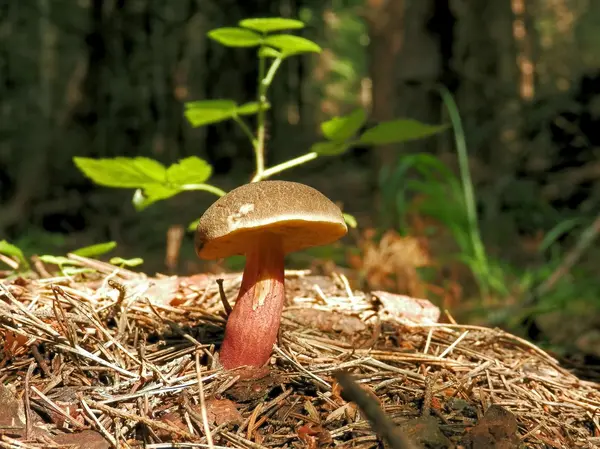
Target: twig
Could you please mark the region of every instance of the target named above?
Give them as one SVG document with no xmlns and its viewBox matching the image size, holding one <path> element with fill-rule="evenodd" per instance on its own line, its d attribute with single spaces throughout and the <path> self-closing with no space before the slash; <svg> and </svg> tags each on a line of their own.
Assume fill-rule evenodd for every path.
<svg viewBox="0 0 600 449">
<path fill-rule="evenodd" d="M 159 421 L 154 420 L 131 413 L 127 413 L 112 407 L 107 406 L 95 401 L 88 401 L 91 408 L 97 409 L 111 416 L 133 421 L 141 423 L 152 428 L 160 429 L 177 435 L 184 438 L 191 439 L 192 441 L 197 440 L 198 437 L 184 430 L 178 428 L 174 426 L 170 426 Z"/>
<path fill-rule="evenodd" d="M 221 278 L 217 279 L 216 278 L 217 285 L 218 284 L 220 299 L 222 303 L 225 310 L 227 316 L 231 315 L 232 309 L 232 308 L 228 301 L 226 294 L 225 295 L 223 284 L 224 280 Z"/>
<path fill-rule="evenodd" d="M 414 445 L 409 441 L 386 415 L 379 405 L 376 400 L 371 397 L 353 380 L 351 375 L 342 371 L 334 372 L 334 376 L 343 388 L 342 395 L 349 401 L 355 402 L 366 417 L 374 431 L 384 439 L 392 449 L 416 449 Z"/>
<path fill-rule="evenodd" d="M 28 370 L 25 377 L 25 387 L 24 396 L 25 410 L 26 428 L 26 432 L 25 436 L 28 441 L 31 437 L 32 431 L 32 418 L 30 398 L 30 382 L 31 376 L 35 367 L 35 363 L 32 362 L 29 366 Z"/>
<path fill-rule="evenodd" d="M 199 353 L 200 352 L 196 351 L 195 356 L 195 362 L 197 379 L 198 383 L 199 395 L 201 410 L 201 414 L 206 440 L 208 445 L 211 449 L 214 447 L 214 443 L 212 437 L 210 426 L 208 420 L 208 418 L 205 400 L 204 388 L 202 380 L 201 367 L 200 362 Z"/>
</svg>

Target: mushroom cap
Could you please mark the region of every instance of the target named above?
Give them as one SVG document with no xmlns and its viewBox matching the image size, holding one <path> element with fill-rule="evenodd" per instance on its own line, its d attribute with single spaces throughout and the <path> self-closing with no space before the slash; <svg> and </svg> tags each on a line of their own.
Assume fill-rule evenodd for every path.
<svg viewBox="0 0 600 449">
<path fill-rule="evenodd" d="M 205 211 L 198 224 L 195 239 L 196 252 L 200 258 L 208 260 L 244 254 L 255 244 L 257 234 L 267 232 L 281 236 L 283 251 L 287 253 L 314 246 L 324 245 L 336 241 L 347 233 L 347 227 L 340 209 L 330 200 L 316 189 L 300 183 L 285 181 L 260 181 L 240 186 L 217 200 Z"/>
</svg>

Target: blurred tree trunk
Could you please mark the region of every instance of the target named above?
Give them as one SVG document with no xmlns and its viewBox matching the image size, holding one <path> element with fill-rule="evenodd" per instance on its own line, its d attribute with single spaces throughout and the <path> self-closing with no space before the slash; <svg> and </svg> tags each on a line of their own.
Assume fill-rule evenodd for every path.
<svg viewBox="0 0 600 449">
<path fill-rule="evenodd" d="M 372 83 L 372 106 L 371 119 L 376 123 L 397 118 L 413 118 L 428 123 L 439 123 L 441 103 L 439 97 L 433 89 L 442 76 L 442 62 L 440 37 L 432 32 L 430 25 L 439 3 L 434 0 L 407 1 L 403 0 L 367 0 L 368 9 L 366 14 L 370 39 L 369 55 L 370 59 L 369 70 Z M 436 139 L 427 139 L 400 145 L 387 145 L 374 149 L 372 165 L 374 182 L 376 183 L 382 169 L 391 169 L 395 166 L 401 151 L 432 151 L 436 146 Z M 384 216 L 393 219 L 386 224 L 393 227 L 398 210 L 386 210 Z M 377 200 L 376 207 L 381 207 Z M 389 208 L 395 206 L 385 205 Z"/>
<path fill-rule="evenodd" d="M 405 6 L 405 0 L 366 0 L 367 9 L 365 13 L 367 22 L 370 41 L 368 50 L 370 59 L 368 67 L 372 85 L 371 119 L 375 122 L 380 122 L 393 119 L 395 114 L 396 102 L 397 59 L 404 42 Z M 373 155 L 374 159 L 373 163 L 376 174 L 379 173 L 380 168 L 392 164 L 395 159 L 392 145 L 386 145 L 373 149 Z"/>
<path fill-rule="evenodd" d="M 3 205 L 0 217 L 0 236 L 6 235 L 8 229 L 21 222 L 30 210 L 32 205 L 46 190 L 48 168 L 47 163 L 53 136 L 52 110 L 53 106 L 53 83 L 56 75 L 55 56 L 56 32 L 50 18 L 52 10 L 50 0 L 38 0 L 36 6 L 39 11 L 36 22 L 24 21 L 24 25 L 19 26 L 19 19 L 23 20 L 26 13 L 11 5 L 8 9 L 6 30 L 13 28 L 12 37 L 26 42 L 37 51 L 37 58 L 27 59 L 31 56 L 25 49 L 6 45 L 5 66 L 7 70 L 5 81 L 5 87 L 12 84 L 11 95 L 4 98 L 2 109 L 8 112 L 14 128 L 5 130 L 12 134 L 13 141 L 4 148 L 8 154 L 9 164 L 16 167 L 16 176 L 12 175 L 13 187 L 9 200 Z M 19 92 L 19 88 L 28 76 L 28 70 L 38 75 L 29 81 L 34 85 L 25 86 L 33 91 L 33 95 Z M 24 104 L 32 109 L 31 116 L 20 117 L 11 114 L 22 112 Z M 16 126 L 15 122 L 24 118 L 24 122 Z M 25 52 L 25 57 L 16 54 Z M 32 25 L 37 25 L 37 31 Z"/>
<path fill-rule="evenodd" d="M 517 64 L 517 49 L 513 33 L 514 19 L 511 0 L 494 1 L 478 0 L 467 3 L 456 0 L 451 3 L 457 22 L 457 32 L 454 46 L 455 68 L 461 80 L 456 96 L 466 135 L 470 137 L 467 142 L 470 158 L 478 164 L 472 167 L 474 184 L 488 184 L 489 189 L 480 189 L 490 193 L 487 197 L 479 199 L 486 204 L 484 219 L 492 223 L 498 218 L 504 191 L 512 184 L 517 158 L 522 148 L 517 130 L 521 107 L 519 70 Z"/>
</svg>

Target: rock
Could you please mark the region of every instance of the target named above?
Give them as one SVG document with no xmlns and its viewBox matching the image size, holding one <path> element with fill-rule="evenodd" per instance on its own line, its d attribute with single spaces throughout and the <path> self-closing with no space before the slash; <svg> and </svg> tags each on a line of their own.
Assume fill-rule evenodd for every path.
<svg viewBox="0 0 600 449">
<path fill-rule="evenodd" d="M 517 423 L 515 416 L 509 411 L 502 407 L 497 405 L 492 405 L 487 410 L 484 415 L 474 428 L 473 427 L 463 439 L 462 444 L 465 449 L 514 449 L 518 448 Z"/>
</svg>

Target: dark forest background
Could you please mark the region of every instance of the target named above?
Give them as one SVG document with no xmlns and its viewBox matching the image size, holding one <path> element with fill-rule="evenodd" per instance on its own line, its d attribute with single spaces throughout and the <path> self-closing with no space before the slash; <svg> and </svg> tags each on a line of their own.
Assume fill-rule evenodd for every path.
<svg viewBox="0 0 600 449">
<path fill-rule="evenodd" d="M 323 158 L 282 174 L 281 178 L 304 182 L 318 188 L 357 218 L 359 225 L 340 245 L 292 257 L 290 264 L 328 271 L 336 264 L 360 288 L 381 288 L 430 298 L 462 320 L 518 327 L 535 339 L 600 357 L 600 248 L 594 238 L 600 228 L 600 2 L 589 0 L 288 0 L 284 1 L 176 0 L 0 0 L 0 236 L 31 254 L 62 254 L 79 246 L 116 240 L 122 257 L 143 257 L 145 272 L 195 273 L 217 267 L 201 265 L 194 255 L 191 234 L 185 234 L 176 267 L 164 265 L 168 230 L 195 220 L 216 197 L 202 192 L 188 192 L 137 213 L 131 205 L 131 192 L 95 186 L 74 167 L 72 157 L 148 156 L 167 164 L 194 154 L 214 165 L 213 183 L 226 191 L 250 179 L 254 163 L 247 139 L 234 122 L 193 129 L 183 116 L 184 101 L 231 98 L 241 103 L 256 98 L 257 66 L 254 51 L 222 47 L 205 36 L 212 28 L 236 25 L 241 18 L 278 16 L 299 18 L 308 24 L 300 33 L 324 48 L 320 55 L 304 55 L 286 60 L 273 84 L 268 122 L 267 160 L 272 165 L 305 152 L 319 138 L 321 121 L 362 107 L 368 110 L 371 124 L 403 116 L 434 124 L 450 121 L 436 86 L 443 85 L 453 94 L 463 123 L 483 237 L 495 280 L 503 286 L 481 296 L 468 263 L 455 257 L 458 250 L 449 223 L 413 206 L 425 200 L 431 205 L 445 201 L 443 181 L 435 191 L 414 192 L 405 208 L 383 204 L 377 198 L 400 183 L 380 184 L 381 170 L 399 165 L 408 154 L 431 153 L 458 174 L 453 132 L 398 146 L 357 149 L 338 158 Z M 514 306 L 523 318 L 514 324 Z"/>
</svg>

